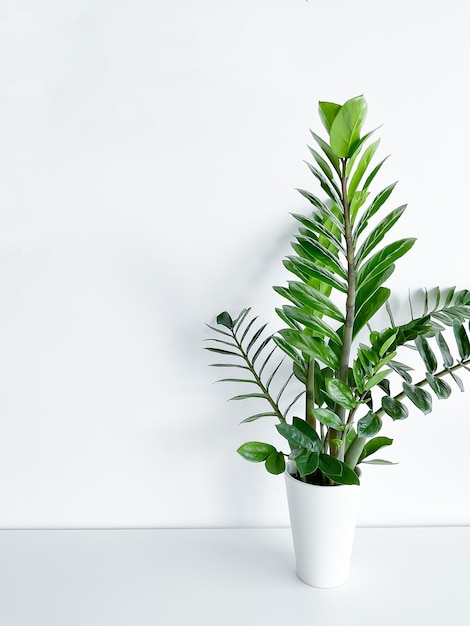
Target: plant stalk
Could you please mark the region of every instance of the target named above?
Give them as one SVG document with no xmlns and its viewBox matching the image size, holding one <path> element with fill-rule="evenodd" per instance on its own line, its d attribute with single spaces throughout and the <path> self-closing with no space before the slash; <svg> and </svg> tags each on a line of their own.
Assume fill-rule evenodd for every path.
<svg viewBox="0 0 470 626">
<path fill-rule="evenodd" d="M 274 400 L 269 393 L 267 388 L 265 387 L 253 366 L 247 354 L 244 350 L 241 344 L 238 340 L 234 331 L 231 328 L 233 338 L 237 346 L 257 384 L 262 391 L 267 401 L 268 401 L 280 422 L 285 423 L 286 421 L 285 417 L 281 412 L 278 405 Z"/>
<path fill-rule="evenodd" d="M 356 273 L 353 236 L 349 201 L 348 196 L 348 181 L 346 173 L 347 159 L 343 158 L 341 161 L 341 180 L 342 196 L 344 220 L 347 268 L 347 291 L 345 307 L 346 311 L 343 334 L 343 339 L 338 374 L 338 378 L 347 384 L 348 380 L 349 362 L 352 343 L 355 310 L 356 288 Z M 329 439 L 330 445 L 330 453 L 341 460 L 344 458 L 344 445 L 338 447 L 332 440 L 341 438 L 338 431 L 331 430 Z M 345 421 L 345 409 L 337 405 L 335 411 L 344 424 Z"/>
</svg>

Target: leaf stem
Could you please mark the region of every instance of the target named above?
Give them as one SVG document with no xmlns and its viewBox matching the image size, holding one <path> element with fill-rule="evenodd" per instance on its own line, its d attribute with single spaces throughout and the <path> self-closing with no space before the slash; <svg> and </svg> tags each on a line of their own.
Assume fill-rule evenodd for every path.
<svg viewBox="0 0 470 626">
<path fill-rule="evenodd" d="M 280 410 L 278 405 L 274 399 L 271 396 L 268 390 L 263 383 L 260 377 L 257 373 L 248 355 L 243 348 L 235 333 L 234 329 L 232 327 L 232 334 L 233 338 L 236 343 L 237 347 L 246 363 L 257 384 L 261 390 L 267 401 L 268 401 L 277 417 L 283 424 L 287 421 L 284 416 Z"/>
<path fill-rule="evenodd" d="M 441 378 L 461 368 L 467 369 L 470 364 L 470 357 L 468 360 L 462 361 L 451 367 L 444 369 L 437 373 L 432 375 L 436 378 Z M 416 387 L 422 387 L 429 384 L 426 378 L 425 378 L 415 384 Z M 397 401 L 404 399 L 406 395 L 404 391 L 403 391 L 393 397 Z M 375 412 L 377 416 L 381 417 L 385 413 L 382 407 Z"/>
<path fill-rule="evenodd" d="M 343 339 L 338 374 L 338 378 L 347 384 L 348 380 L 349 362 L 352 343 L 355 310 L 356 288 L 356 273 L 354 249 L 350 208 L 348 196 L 348 181 L 346 172 L 347 164 L 347 158 L 341 158 L 341 183 L 344 223 L 344 234 L 346 246 L 347 274 L 347 279 L 346 312 L 343 330 Z M 339 446 L 333 443 L 333 439 L 339 439 L 338 431 L 330 430 L 330 435 L 329 440 L 331 453 L 342 461 L 344 457 L 344 445 Z M 343 423 L 345 422 L 345 408 L 336 405 L 335 411 Z"/>
</svg>

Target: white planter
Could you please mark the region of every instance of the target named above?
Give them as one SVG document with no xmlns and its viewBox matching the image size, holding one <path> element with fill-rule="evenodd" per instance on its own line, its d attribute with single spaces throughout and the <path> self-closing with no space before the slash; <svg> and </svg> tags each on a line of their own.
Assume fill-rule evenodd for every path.
<svg viewBox="0 0 470 626">
<path fill-rule="evenodd" d="M 318 486 L 305 483 L 293 477 L 290 472 L 295 472 L 295 463 L 289 462 L 285 475 L 287 495 L 296 562 L 297 574 L 301 580 L 312 586 L 324 588 L 336 587 L 345 583 L 348 578 L 355 531 L 360 488 L 356 485 L 326 486 Z"/>
</svg>

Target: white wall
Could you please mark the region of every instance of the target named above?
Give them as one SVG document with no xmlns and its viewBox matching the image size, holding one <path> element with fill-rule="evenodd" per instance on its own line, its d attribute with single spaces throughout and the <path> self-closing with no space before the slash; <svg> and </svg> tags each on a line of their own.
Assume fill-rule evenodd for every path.
<svg viewBox="0 0 470 626">
<path fill-rule="evenodd" d="M 396 233 L 419 236 L 419 242 L 397 270 L 392 284 L 404 299 L 409 287 L 444 285 L 469 286 L 468 257 L 469 196 L 468 157 L 468 4 L 463 0 L 387 1 L 219 0 L 132 0 L 3 0 L 0 9 L 0 391 L 0 526 L 5 527 L 63 527 L 287 525 L 288 521 L 282 477 L 273 477 L 238 457 L 235 450 L 245 439 L 275 440 L 271 422 L 237 426 L 246 414 L 241 404 L 225 403 L 231 389 L 213 385 L 217 372 L 207 366 L 211 356 L 202 349 L 205 327 L 224 308 L 234 313 L 247 304 L 276 327 L 273 309 L 281 303 L 270 287 L 286 280 L 281 263 L 295 225 L 288 212 L 309 210 L 294 188 L 315 186 L 304 164 L 310 126 L 321 132 L 316 110 L 318 99 L 341 101 L 363 92 L 369 103 L 369 128 L 382 124 L 382 156 L 391 153 L 385 183 L 400 179 L 394 206 L 408 201 L 409 209 Z M 426 418 L 416 410 L 406 422 L 387 424 L 385 433 L 397 438 L 387 457 L 401 462 L 392 468 L 370 468 L 365 475 L 360 524 L 470 524 L 470 503 L 464 494 L 470 478 L 468 455 L 470 395 L 456 393 Z"/>
</svg>

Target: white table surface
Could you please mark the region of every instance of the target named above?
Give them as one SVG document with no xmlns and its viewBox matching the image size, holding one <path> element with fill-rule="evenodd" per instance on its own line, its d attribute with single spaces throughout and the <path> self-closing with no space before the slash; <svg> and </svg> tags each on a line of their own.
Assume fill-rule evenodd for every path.
<svg viewBox="0 0 470 626">
<path fill-rule="evenodd" d="M 470 626 L 470 527 L 450 528 L 357 528 L 350 580 L 341 588 L 321 590 L 307 586 L 296 577 L 290 529 L 143 530 L 0 530 L 0 626 L 127 626 L 244 625 L 379 626 Z"/>
</svg>

